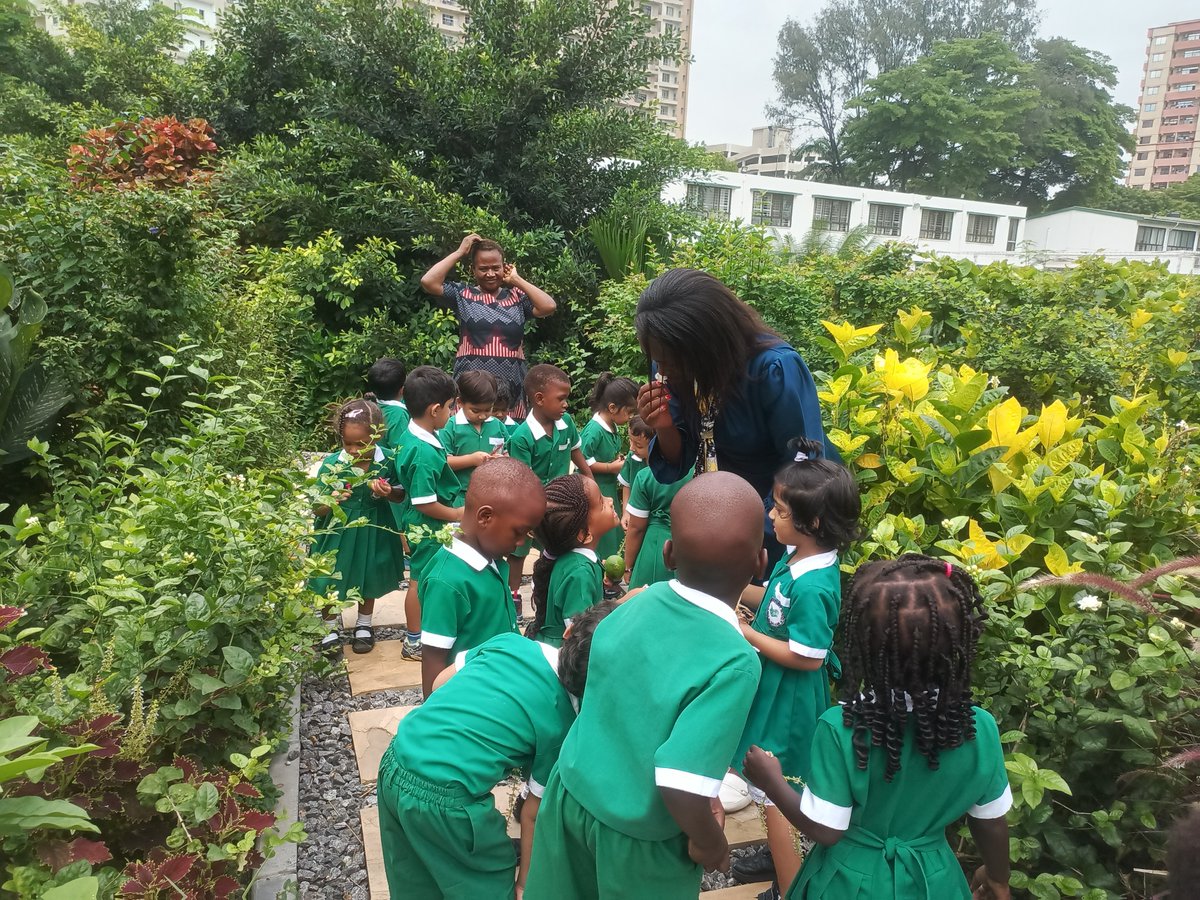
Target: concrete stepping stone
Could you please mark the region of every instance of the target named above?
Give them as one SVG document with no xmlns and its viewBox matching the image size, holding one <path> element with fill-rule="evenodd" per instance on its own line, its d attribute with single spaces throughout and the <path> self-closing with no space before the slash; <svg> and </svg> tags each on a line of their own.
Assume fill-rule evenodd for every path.
<svg viewBox="0 0 1200 900">
<path fill-rule="evenodd" d="M 405 623 L 405 617 L 404 604 L 405 592 L 397 590 L 387 594 L 377 599 L 373 615 L 373 624 L 376 628 L 383 627 L 403 627 Z M 342 616 L 343 628 L 349 629 L 354 625 L 357 619 L 357 606 L 351 606 L 343 611 Z"/>
<path fill-rule="evenodd" d="M 350 712 L 348 716 L 354 750 L 357 760 L 361 783 L 376 782 L 381 759 L 396 732 L 398 723 L 417 706 L 399 706 Z"/>
<path fill-rule="evenodd" d="M 401 654 L 403 640 L 379 640 L 371 652 L 364 654 L 355 654 L 347 643 L 342 647 L 352 694 L 356 696 L 374 691 L 420 689 L 422 682 L 420 661 L 404 660 Z"/>
<path fill-rule="evenodd" d="M 755 900 L 759 895 L 770 887 L 770 881 L 751 884 L 744 884 L 708 892 L 701 892 L 699 896 L 700 900 Z"/>
<path fill-rule="evenodd" d="M 730 849 L 734 849 L 760 843 L 766 843 L 766 830 L 756 805 L 752 803 L 743 809 L 731 814 L 727 814 L 725 825 L 725 833 Z"/>
</svg>

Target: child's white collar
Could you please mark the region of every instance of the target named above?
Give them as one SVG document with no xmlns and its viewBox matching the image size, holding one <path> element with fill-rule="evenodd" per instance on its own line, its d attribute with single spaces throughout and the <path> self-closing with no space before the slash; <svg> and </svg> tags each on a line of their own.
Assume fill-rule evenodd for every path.
<svg viewBox="0 0 1200 900">
<path fill-rule="evenodd" d="M 385 457 L 383 450 L 377 443 L 374 448 L 373 461 L 377 463 L 383 461 Z M 353 457 L 343 448 L 338 455 L 339 462 L 346 463 L 353 463 Z"/>
<path fill-rule="evenodd" d="M 443 446 L 435 435 L 424 428 L 414 419 L 409 423 L 408 428 L 409 433 L 421 440 L 439 449 L 443 449 Z"/>
<path fill-rule="evenodd" d="M 470 425 L 466 417 L 465 410 L 460 408 L 456 413 L 454 419 L 455 423 L 461 426 Z"/>
<path fill-rule="evenodd" d="M 611 424 L 605 420 L 603 416 L 598 412 L 592 416 L 592 421 L 595 422 L 607 432 L 611 434 L 615 433 Z"/>
<path fill-rule="evenodd" d="M 572 549 L 572 552 L 579 554 L 590 560 L 592 563 L 599 563 L 598 557 L 595 551 L 589 548 L 580 547 Z"/>
<path fill-rule="evenodd" d="M 531 413 L 526 420 L 526 422 L 535 440 L 539 440 L 545 437 L 547 433 L 539 420 Z M 555 424 L 556 430 L 563 430 L 567 428 L 565 417 L 559 419 Z"/>
<path fill-rule="evenodd" d="M 837 550 L 827 552 L 805 557 L 791 564 L 789 568 L 793 580 L 797 579 L 806 573 L 836 565 L 838 561 Z"/>
<path fill-rule="evenodd" d="M 716 615 L 725 621 L 741 635 L 742 633 L 741 624 L 734 610 L 717 598 L 701 591 L 684 585 L 676 579 L 671 579 L 668 586 L 682 598 L 698 607 Z"/>
</svg>

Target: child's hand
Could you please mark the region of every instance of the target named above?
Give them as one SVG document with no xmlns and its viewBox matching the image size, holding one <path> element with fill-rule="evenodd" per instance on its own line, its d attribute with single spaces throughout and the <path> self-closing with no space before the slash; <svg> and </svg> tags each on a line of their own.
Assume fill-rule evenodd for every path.
<svg viewBox="0 0 1200 900">
<path fill-rule="evenodd" d="M 739 601 L 735 611 L 742 623 L 748 625 L 752 623 L 756 613 Z"/>
<path fill-rule="evenodd" d="M 624 512 L 620 520 L 620 526 L 623 531 L 627 532 L 629 528 L 630 517 L 628 512 Z"/>
<path fill-rule="evenodd" d="M 981 866 L 976 870 L 971 884 L 973 900 L 1010 900 L 1011 892 L 1008 884 L 995 881 L 988 877 L 986 866 Z"/>
<path fill-rule="evenodd" d="M 482 465 L 494 457 L 493 455 L 481 450 L 473 454 L 476 467 Z"/>
<path fill-rule="evenodd" d="M 729 846 L 722 832 L 718 842 L 710 846 L 701 846 L 690 838 L 688 844 L 688 854 L 692 861 L 698 864 L 706 871 L 727 871 L 729 867 Z"/>
<path fill-rule="evenodd" d="M 667 385 L 660 382 L 654 382 L 642 386 L 638 393 L 638 414 L 649 427 L 658 430 L 663 430 L 673 427 L 673 422 L 668 404 L 670 394 Z"/>
<path fill-rule="evenodd" d="M 378 478 L 370 481 L 369 486 L 374 496 L 381 498 L 387 497 L 392 493 L 393 489 L 389 482 L 383 478 Z"/>
<path fill-rule="evenodd" d="M 344 486 L 334 489 L 331 496 L 335 504 L 339 504 L 349 498 L 352 494 L 352 490 Z"/>
<path fill-rule="evenodd" d="M 773 784 L 783 779 L 781 764 L 774 754 L 753 744 L 747 752 L 743 761 L 743 773 L 747 779 L 760 789 L 765 790 L 766 786 Z"/>
</svg>

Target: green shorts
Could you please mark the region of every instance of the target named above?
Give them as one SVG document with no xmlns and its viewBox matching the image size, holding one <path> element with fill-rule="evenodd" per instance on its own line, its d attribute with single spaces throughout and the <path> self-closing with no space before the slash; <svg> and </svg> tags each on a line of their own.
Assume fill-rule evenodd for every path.
<svg viewBox="0 0 1200 900">
<path fill-rule="evenodd" d="M 471 797 L 459 787 L 432 782 L 399 766 L 389 746 L 381 761 L 378 780 L 379 821 L 384 864 L 390 896 L 450 900 L 479 900 L 483 898 L 515 898 L 516 856 L 504 821 L 490 793 L 481 798 Z"/>
<path fill-rule="evenodd" d="M 524 895 L 526 900 L 697 900 L 703 871 L 687 854 L 687 837 L 681 834 L 663 841 L 642 840 L 624 834 L 601 823 L 565 791 L 556 770 L 551 776 L 537 814 L 531 863 Z"/>
</svg>

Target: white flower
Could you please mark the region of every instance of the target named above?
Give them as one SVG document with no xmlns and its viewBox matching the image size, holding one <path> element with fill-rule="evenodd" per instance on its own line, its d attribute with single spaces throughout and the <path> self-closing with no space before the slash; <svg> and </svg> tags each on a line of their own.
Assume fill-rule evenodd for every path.
<svg viewBox="0 0 1200 900">
<path fill-rule="evenodd" d="M 1185 420 L 1181 420 L 1176 423 L 1176 427 L 1181 430 L 1184 430 L 1188 428 L 1188 424 Z"/>
<path fill-rule="evenodd" d="M 1169 624 L 1173 627 L 1181 630 L 1186 628 L 1187 624 L 1182 620 L 1177 617 L 1173 617 L 1169 620 Z"/>
<path fill-rule="evenodd" d="M 1080 611 L 1096 611 L 1103 608 L 1103 602 L 1096 596 L 1092 594 L 1083 594 L 1075 600 L 1074 604 Z"/>
<path fill-rule="evenodd" d="M 28 526 L 36 526 L 39 524 L 39 520 L 37 516 L 31 516 L 26 517 L 25 524 Z"/>
</svg>

